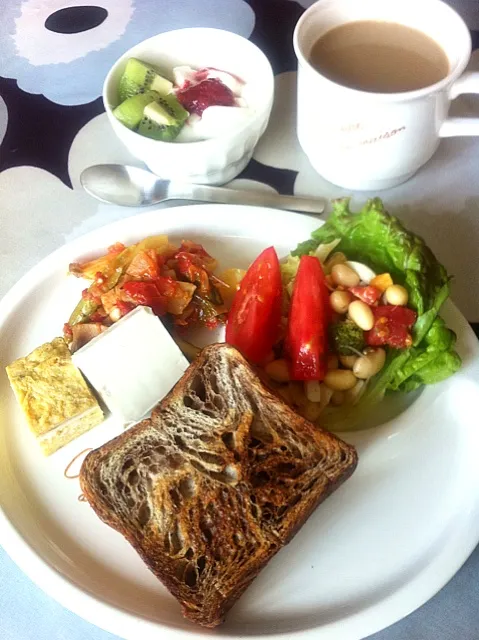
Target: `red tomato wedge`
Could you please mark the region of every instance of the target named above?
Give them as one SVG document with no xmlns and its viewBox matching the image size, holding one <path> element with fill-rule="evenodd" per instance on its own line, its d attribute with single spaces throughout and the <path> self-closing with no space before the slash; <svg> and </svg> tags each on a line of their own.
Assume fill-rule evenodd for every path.
<svg viewBox="0 0 479 640">
<path fill-rule="evenodd" d="M 291 302 L 288 326 L 288 350 L 291 361 L 291 377 L 295 380 L 322 380 L 326 373 L 327 341 L 327 326 L 329 314 L 329 298 L 324 274 L 319 260 L 313 256 L 302 256 L 299 265 L 295 280 Z"/>
<path fill-rule="evenodd" d="M 361 300 L 370 306 L 374 305 L 379 299 L 381 295 L 381 291 L 376 287 L 372 285 L 368 285 L 366 286 L 360 286 L 350 287 L 349 290 L 353 295 Z"/>
<path fill-rule="evenodd" d="M 270 353 L 272 348 L 278 337 L 281 317 L 282 289 L 281 275 L 279 262 L 275 249 L 271 247 L 262 252 L 249 268 L 241 282 L 239 289 L 234 296 L 226 327 L 226 342 L 238 348 L 246 358 L 255 363 L 261 363 Z"/>
<path fill-rule="evenodd" d="M 375 346 L 388 345 L 394 348 L 399 349 L 409 348 L 412 344 L 412 339 L 409 330 L 414 324 L 417 318 L 416 312 L 406 307 L 389 305 L 384 305 L 373 308 L 373 312 L 375 321 L 373 328 L 369 331 L 365 332 L 366 343 L 370 346 Z"/>
<path fill-rule="evenodd" d="M 391 305 L 381 305 L 372 310 L 375 318 L 379 318 L 384 317 L 396 323 L 404 325 L 409 328 L 413 326 L 417 318 L 417 313 L 413 310 L 407 307 Z"/>
</svg>

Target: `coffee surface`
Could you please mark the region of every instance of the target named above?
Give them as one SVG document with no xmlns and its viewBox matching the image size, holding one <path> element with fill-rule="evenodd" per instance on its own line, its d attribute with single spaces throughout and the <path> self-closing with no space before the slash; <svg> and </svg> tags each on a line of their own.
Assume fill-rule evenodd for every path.
<svg viewBox="0 0 479 640">
<path fill-rule="evenodd" d="M 446 54 L 437 42 L 420 31 L 404 25 L 391 22 L 367 20 L 347 23 L 334 28 L 322 35 L 312 47 L 309 60 L 314 68 L 329 79 L 341 85 L 368 92 L 383 93 L 405 92 L 420 89 L 431 85 L 446 77 L 449 71 L 449 63 Z"/>
</svg>

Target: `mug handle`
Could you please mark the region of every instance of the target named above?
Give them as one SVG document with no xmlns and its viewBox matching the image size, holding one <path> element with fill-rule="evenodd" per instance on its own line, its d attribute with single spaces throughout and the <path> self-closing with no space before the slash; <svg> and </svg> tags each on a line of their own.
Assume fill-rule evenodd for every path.
<svg viewBox="0 0 479 640">
<path fill-rule="evenodd" d="M 475 136 L 479 135 L 479 118 L 475 117 L 449 117 L 444 121 L 439 130 L 438 136 L 443 137 L 466 136 Z M 453 100 L 461 94 L 479 94 L 479 72 L 465 72 L 452 86 L 449 93 L 450 100 Z"/>
</svg>

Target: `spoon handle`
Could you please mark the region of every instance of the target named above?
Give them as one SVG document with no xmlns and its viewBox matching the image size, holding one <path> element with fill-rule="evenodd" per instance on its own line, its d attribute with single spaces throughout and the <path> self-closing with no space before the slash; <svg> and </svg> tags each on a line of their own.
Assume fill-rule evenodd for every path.
<svg viewBox="0 0 479 640">
<path fill-rule="evenodd" d="M 214 203 L 249 205 L 268 207 L 293 211 L 308 214 L 322 214 L 327 202 L 323 199 L 280 195 L 274 193 L 259 191 L 247 191 L 201 185 L 171 185 L 166 199 L 188 199 L 205 202 Z"/>
</svg>

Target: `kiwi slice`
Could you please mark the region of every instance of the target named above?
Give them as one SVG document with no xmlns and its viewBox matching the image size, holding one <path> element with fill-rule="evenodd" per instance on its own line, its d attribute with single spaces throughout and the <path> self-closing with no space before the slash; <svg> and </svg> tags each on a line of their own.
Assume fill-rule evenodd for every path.
<svg viewBox="0 0 479 640">
<path fill-rule="evenodd" d="M 135 95 L 125 100 L 113 110 L 113 115 L 129 129 L 136 129 L 143 117 L 143 113 L 146 106 L 152 102 L 160 98 L 159 94 L 155 91 L 150 90 L 143 93 Z"/>
<path fill-rule="evenodd" d="M 138 133 L 153 139 L 163 141 L 171 141 L 176 138 L 189 114 L 181 105 L 174 95 L 171 94 L 166 96 L 160 96 L 153 102 L 147 105 L 144 109 L 142 118 L 138 128 Z"/>
<path fill-rule="evenodd" d="M 151 89 L 156 91 L 162 95 L 166 95 L 172 90 L 173 86 L 171 82 L 160 75 L 154 67 L 135 58 L 130 58 L 127 63 L 126 67 L 119 83 L 119 97 L 122 102 L 128 98 Z"/>
</svg>

